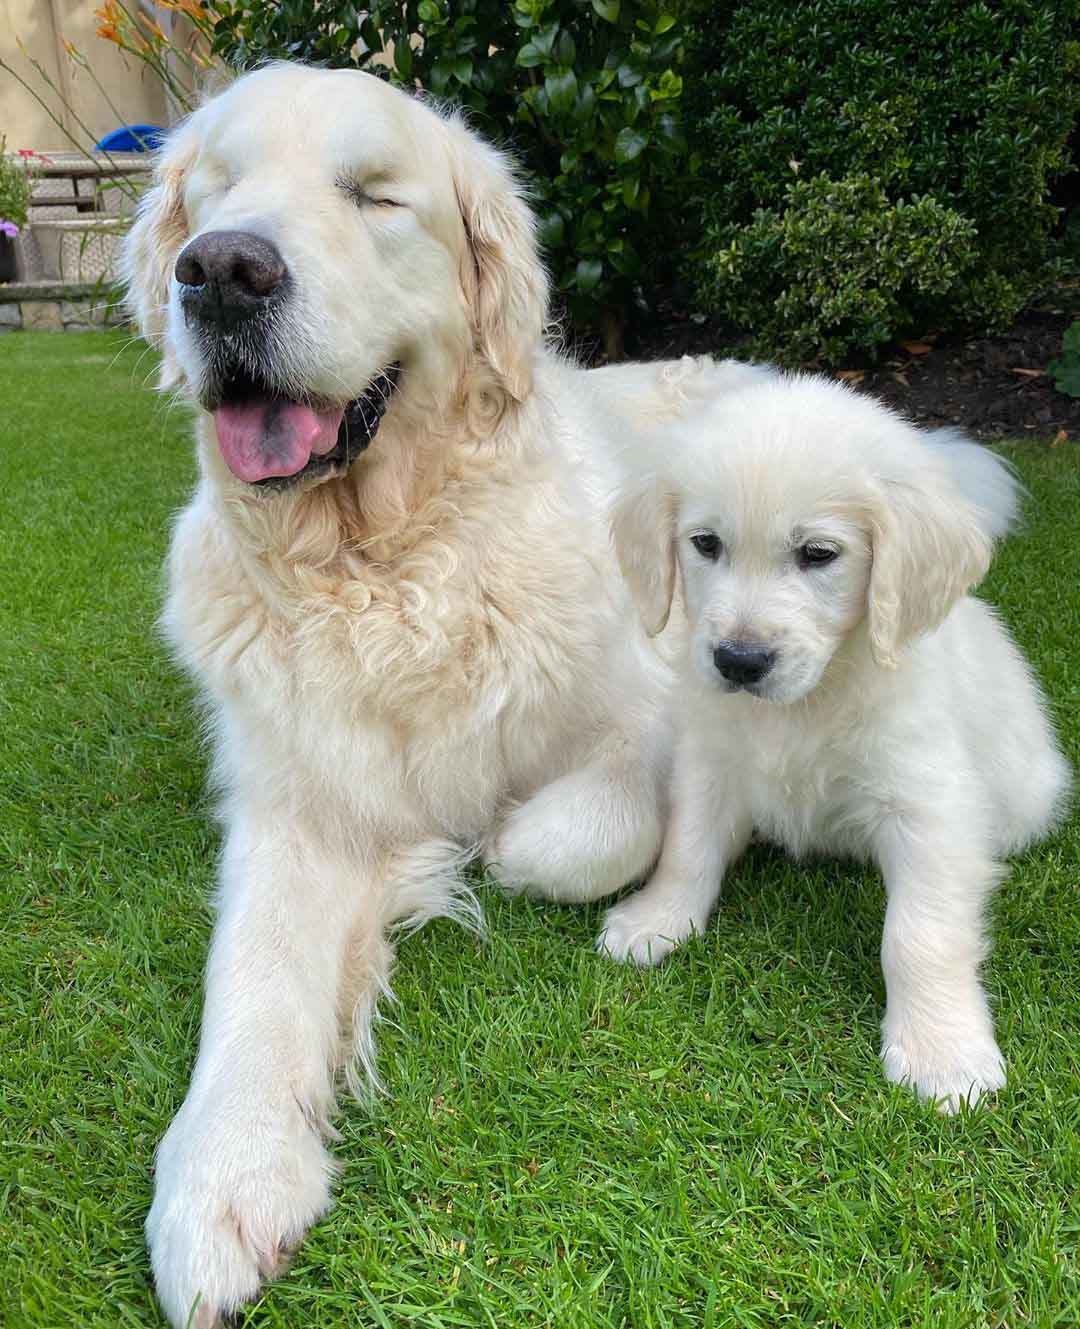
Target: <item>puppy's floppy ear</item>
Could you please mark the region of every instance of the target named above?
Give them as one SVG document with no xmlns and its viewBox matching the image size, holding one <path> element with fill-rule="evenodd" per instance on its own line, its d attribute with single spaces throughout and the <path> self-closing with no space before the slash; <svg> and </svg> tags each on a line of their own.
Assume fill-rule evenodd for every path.
<svg viewBox="0 0 1080 1329">
<path fill-rule="evenodd" d="M 616 553 L 622 573 L 628 584 L 646 632 L 651 637 L 658 635 L 667 624 L 673 598 L 676 566 L 675 535 L 676 504 L 674 496 L 654 477 L 629 491 L 617 501 L 612 517 L 612 532 Z"/>
<path fill-rule="evenodd" d="M 190 119 L 172 131 L 157 156 L 151 188 L 141 198 L 134 223 L 124 242 L 121 264 L 126 291 L 126 302 L 142 336 L 156 345 L 161 345 L 167 324 L 167 307 L 174 262 L 188 235 L 188 225 L 182 197 L 184 178 L 194 159 L 196 151 L 196 131 Z M 164 357 L 158 386 L 169 387 L 178 380 L 179 372 L 168 346 L 162 346 Z"/>
<path fill-rule="evenodd" d="M 532 360 L 542 337 L 547 309 L 547 279 L 536 247 L 534 219 L 503 155 L 474 136 L 456 115 L 448 120 L 453 178 L 467 243 L 461 271 L 462 284 L 468 300 L 475 344 L 513 399 L 523 401 L 532 387 Z"/>
<path fill-rule="evenodd" d="M 910 640 L 939 626 L 962 595 L 981 580 L 989 568 L 993 542 L 978 511 L 958 490 L 944 464 L 925 456 L 905 474 L 878 479 L 870 505 L 873 553 L 869 595 L 869 628 L 872 653 L 878 665 L 895 668 L 898 654 Z"/>
</svg>

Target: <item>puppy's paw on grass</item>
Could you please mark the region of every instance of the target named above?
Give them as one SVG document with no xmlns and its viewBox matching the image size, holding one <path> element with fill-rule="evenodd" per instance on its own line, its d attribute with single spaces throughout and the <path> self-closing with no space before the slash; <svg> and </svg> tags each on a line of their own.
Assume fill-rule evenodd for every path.
<svg viewBox="0 0 1080 1329">
<path fill-rule="evenodd" d="M 940 1112 L 946 1115 L 956 1114 L 963 1106 L 975 1107 L 989 1094 L 1005 1086 L 1006 1080 L 1005 1062 L 992 1034 L 959 1041 L 951 1049 L 939 1039 L 922 1041 L 907 1032 L 886 1036 L 881 1055 L 886 1079 L 913 1089 L 922 1100 L 934 1102 Z"/>
<path fill-rule="evenodd" d="M 616 960 L 646 967 L 658 964 L 683 942 L 698 931 L 695 921 L 686 914 L 659 907 L 643 893 L 626 899 L 606 912 L 604 925 L 596 943 L 597 951 Z"/>
</svg>

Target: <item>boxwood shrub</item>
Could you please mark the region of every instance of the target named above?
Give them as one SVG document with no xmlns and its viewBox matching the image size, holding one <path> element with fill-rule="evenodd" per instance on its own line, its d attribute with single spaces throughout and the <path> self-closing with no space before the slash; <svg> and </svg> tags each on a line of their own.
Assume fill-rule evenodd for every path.
<svg viewBox="0 0 1080 1329">
<path fill-rule="evenodd" d="M 873 352 L 893 336 L 937 329 L 990 329 L 1006 325 L 1053 273 L 1056 212 L 1048 201 L 1053 180 L 1069 168 L 1065 145 L 1080 109 L 1080 2 L 1076 0 L 925 0 L 915 8 L 883 0 L 750 0 L 735 4 L 692 4 L 695 39 L 685 69 L 690 137 L 701 158 L 698 193 L 703 235 L 690 272 L 704 306 L 753 335 L 753 350 L 789 361 L 839 361 L 855 352 Z"/>
</svg>

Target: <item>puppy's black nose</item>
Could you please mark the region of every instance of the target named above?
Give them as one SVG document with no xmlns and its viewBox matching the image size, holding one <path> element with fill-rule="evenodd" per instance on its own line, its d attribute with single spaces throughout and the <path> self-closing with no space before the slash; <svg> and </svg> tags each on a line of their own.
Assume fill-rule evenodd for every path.
<svg viewBox="0 0 1080 1329">
<path fill-rule="evenodd" d="M 180 252 L 175 265 L 175 276 L 181 287 L 181 301 L 186 313 L 225 330 L 265 310 L 272 299 L 280 294 L 288 274 L 282 256 L 271 242 L 253 233 L 241 231 L 209 231 L 195 238 Z"/>
<path fill-rule="evenodd" d="M 752 643 L 742 643 L 731 641 L 721 641 L 714 649 L 713 656 L 715 667 L 724 678 L 737 686 L 744 686 L 758 682 L 771 669 L 777 654 Z"/>
</svg>

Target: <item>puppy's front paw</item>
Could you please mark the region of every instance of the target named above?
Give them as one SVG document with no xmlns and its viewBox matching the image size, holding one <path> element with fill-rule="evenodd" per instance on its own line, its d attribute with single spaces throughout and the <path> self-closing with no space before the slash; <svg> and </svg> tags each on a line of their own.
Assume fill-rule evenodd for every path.
<svg viewBox="0 0 1080 1329">
<path fill-rule="evenodd" d="M 965 1104 L 975 1106 L 985 1095 L 1003 1087 L 1006 1082 L 1005 1062 L 991 1032 L 969 1033 L 963 1036 L 945 1036 L 939 1031 L 922 1036 L 908 1028 L 891 1029 L 886 1021 L 881 1055 L 886 1077 L 892 1082 L 910 1085 L 923 1100 L 935 1100 L 941 1113 L 954 1114 Z"/>
<path fill-rule="evenodd" d="M 649 898 L 651 892 L 647 889 L 629 897 L 607 911 L 604 917 L 604 925 L 596 943 L 597 950 L 619 961 L 630 962 L 642 967 L 658 964 L 682 942 L 698 931 L 698 923 L 687 911 L 671 908 L 668 903 Z"/>
<path fill-rule="evenodd" d="M 263 1281 L 280 1273 L 309 1226 L 329 1208 L 331 1164 L 321 1141 L 295 1103 L 287 1109 L 258 1111 L 251 1104 L 238 1111 L 191 1111 L 186 1103 L 161 1143 L 157 1156 L 155 1194 L 146 1228 L 157 1294 L 167 1318 L 176 1329 L 216 1329 L 226 1316 L 256 1296 Z"/>
</svg>

